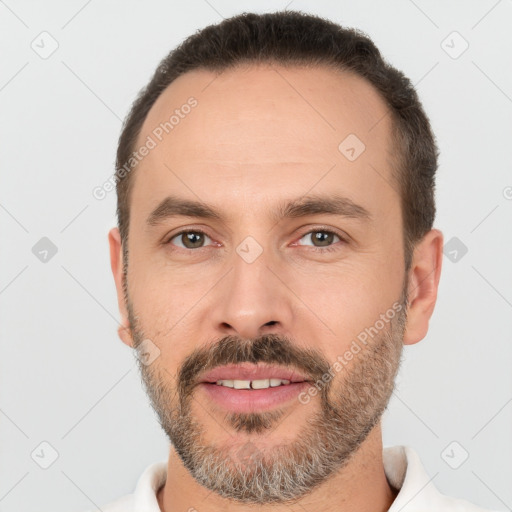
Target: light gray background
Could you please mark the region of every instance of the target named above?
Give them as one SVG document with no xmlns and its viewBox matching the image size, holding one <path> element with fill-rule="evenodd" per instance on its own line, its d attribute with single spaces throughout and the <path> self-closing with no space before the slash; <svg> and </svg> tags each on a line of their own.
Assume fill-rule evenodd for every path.
<svg viewBox="0 0 512 512">
<path fill-rule="evenodd" d="M 316 13 L 367 32 L 391 63 L 406 73 L 416 85 L 438 139 L 441 153 L 437 184 L 438 226 L 445 234 L 445 243 L 455 236 L 469 251 L 455 262 L 445 256 L 438 302 L 425 340 L 407 348 L 396 391 L 384 419 L 384 445 L 407 444 L 416 449 L 435 485 L 443 492 L 499 511 L 512 508 L 512 285 L 512 180 L 510 152 L 512 130 L 511 1 L 294 1 L 193 0 L 185 2 L 118 0 L 29 1 L 1 0 L 0 5 L 0 220 L 2 228 L 0 291 L 1 360 L 0 365 L 0 511 L 79 511 L 106 503 L 133 490 L 138 477 L 150 462 L 167 459 L 167 442 L 144 395 L 133 355 L 117 337 L 117 303 L 109 263 L 107 232 L 115 222 L 115 192 L 98 202 L 91 192 L 112 174 L 120 124 L 137 92 L 146 83 L 160 59 L 181 40 L 199 28 L 245 10 L 260 12 L 288 8 Z M 31 249 L 43 237 L 48 237 L 59 251 L 44 264 Z M 47 60 L 40 57 L 30 44 L 48 52 L 52 43 L 42 32 L 47 30 L 60 46 Z M 42 443 L 46 440 L 59 454 L 48 470 L 35 463 L 51 462 L 51 450 Z M 454 31 L 470 44 L 468 49 L 455 59 L 464 42 Z M 462 460 L 465 449 L 470 457 L 457 469 L 450 468 Z"/>
</svg>

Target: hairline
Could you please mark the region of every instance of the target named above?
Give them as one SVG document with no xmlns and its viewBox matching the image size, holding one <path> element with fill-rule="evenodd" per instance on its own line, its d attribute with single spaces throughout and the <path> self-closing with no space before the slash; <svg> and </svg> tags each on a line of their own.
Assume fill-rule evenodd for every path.
<svg viewBox="0 0 512 512">
<path fill-rule="evenodd" d="M 158 95 L 146 112 L 143 118 L 139 119 L 136 133 L 127 153 L 132 153 L 142 135 L 142 129 L 151 111 L 157 102 L 174 82 L 180 78 L 195 72 L 210 72 L 217 76 L 230 71 L 241 71 L 262 66 L 270 66 L 274 64 L 279 67 L 307 69 L 311 71 L 320 68 L 328 69 L 338 75 L 343 74 L 364 80 L 373 90 L 386 108 L 386 113 L 383 117 L 390 116 L 388 139 L 388 146 L 386 153 L 386 163 L 390 170 L 391 186 L 395 188 L 399 196 L 404 257 L 406 271 L 410 267 L 412 251 L 416 241 L 408 239 L 404 215 L 404 205 L 405 191 L 402 184 L 404 180 L 405 164 L 407 158 L 403 141 L 406 136 L 403 132 L 401 121 L 394 108 L 390 106 L 383 94 L 373 82 L 355 70 L 333 60 L 329 57 L 303 58 L 299 57 L 285 60 L 269 57 L 261 58 L 244 58 L 227 64 L 215 65 L 200 65 L 189 69 L 173 78 Z M 126 211 L 125 220 L 125 232 L 121 234 L 121 240 L 126 263 L 128 259 L 128 239 L 130 224 L 131 202 L 132 190 L 134 186 L 135 175 L 140 163 L 137 163 L 130 172 L 123 179 L 127 180 L 123 205 Z M 391 151 L 396 147 L 399 151 Z M 374 126 L 381 122 L 381 118 Z"/>
<path fill-rule="evenodd" d="M 240 71 L 275 63 L 280 67 L 288 68 L 293 67 L 311 70 L 322 68 L 328 69 L 338 74 L 345 74 L 365 81 L 374 91 L 386 109 L 384 117 L 388 115 L 391 117 L 389 137 L 388 142 L 389 146 L 386 157 L 386 163 L 391 171 L 390 175 L 394 185 L 400 186 L 400 175 L 404 161 L 404 150 L 402 142 L 401 124 L 395 112 L 381 92 L 371 81 L 354 70 L 327 59 L 316 62 L 306 59 L 302 61 L 298 59 L 282 62 L 276 59 L 269 58 L 257 59 L 246 59 L 218 67 L 204 65 L 192 68 L 176 76 L 157 96 L 143 117 L 138 122 L 138 128 L 128 152 L 132 153 L 140 142 L 143 126 L 156 103 L 176 80 L 193 72 L 204 71 L 213 73 L 217 76 L 229 71 Z M 127 181 L 125 203 L 128 212 L 135 175 L 139 166 L 138 162 L 123 179 Z M 390 151 L 398 146 L 399 152 Z M 129 225 L 129 215 L 127 219 L 127 228 Z M 381 123 L 381 118 L 374 126 Z M 401 196 L 402 190 L 397 191 Z"/>
</svg>

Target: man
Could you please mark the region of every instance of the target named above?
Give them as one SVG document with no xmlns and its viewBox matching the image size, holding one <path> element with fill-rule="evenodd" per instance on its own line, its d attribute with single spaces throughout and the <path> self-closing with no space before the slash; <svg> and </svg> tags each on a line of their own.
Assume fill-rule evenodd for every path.
<svg viewBox="0 0 512 512">
<path fill-rule="evenodd" d="M 193 34 L 165 58 L 134 104 L 122 130 L 117 156 L 118 227 L 109 232 L 111 260 L 122 318 L 119 337 L 137 351 L 142 375 L 150 400 L 171 443 L 168 460 L 150 465 L 140 478 L 135 492 L 102 509 L 109 512 L 243 511 L 251 507 L 263 511 L 374 511 L 483 510 L 463 500 L 446 497 L 436 490 L 412 447 L 382 447 L 381 418 L 392 393 L 404 346 L 424 339 L 436 300 L 442 260 L 443 233 L 432 227 L 435 216 L 434 183 L 438 152 L 428 119 L 408 78 L 384 61 L 376 47 L 364 34 L 296 11 L 261 15 L 244 14 Z"/>
</svg>

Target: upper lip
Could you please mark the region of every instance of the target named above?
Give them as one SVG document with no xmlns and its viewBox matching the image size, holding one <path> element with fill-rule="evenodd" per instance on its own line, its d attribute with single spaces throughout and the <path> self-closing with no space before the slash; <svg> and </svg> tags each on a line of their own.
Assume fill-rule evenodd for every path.
<svg viewBox="0 0 512 512">
<path fill-rule="evenodd" d="M 203 374 L 200 379 L 200 382 L 209 383 L 213 383 L 222 380 L 258 380 L 275 378 L 276 379 L 288 380 L 291 382 L 299 382 L 308 381 L 308 378 L 296 370 L 283 367 L 267 365 L 261 366 L 255 365 L 251 363 L 245 363 L 235 365 L 235 364 L 217 367 Z"/>
</svg>

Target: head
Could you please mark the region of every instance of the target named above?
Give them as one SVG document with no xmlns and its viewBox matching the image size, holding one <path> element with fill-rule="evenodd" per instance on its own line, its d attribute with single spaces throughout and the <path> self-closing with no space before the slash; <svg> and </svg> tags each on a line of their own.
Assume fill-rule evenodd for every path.
<svg viewBox="0 0 512 512">
<path fill-rule="evenodd" d="M 192 35 L 162 61 L 147 87 L 142 91 L 124 123 L 117 154 L 118 225 L 109 235 L 112 264 L 123 321 L 119 333 L 125 344 L 150 352 L 149 360 L 139 363 L 146 388 L 163 427 L 183 463 L 198 482 L 226 497 L 253 503 L 278 502 L 300 497 L 346 465 L 377 426 L 391 395 L 403 345 L 423 339 L 435 304 L 441 265 L 442 234 L 432 228 L 435 215 L 434 192 L 437 150 L 429 122 L 409 79 L 384 61 L 372 41 L 362 33 L 316 17 L 290 12 L 259 15 L 245 13 Z M 205 372 L 224 365 L 246 363 L 283 366 L 300 372 L 309 383 L 296 399 L 267 410 L 229 412 L 210 401 L 202 380 Z"/>
</svg>

